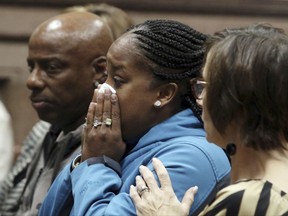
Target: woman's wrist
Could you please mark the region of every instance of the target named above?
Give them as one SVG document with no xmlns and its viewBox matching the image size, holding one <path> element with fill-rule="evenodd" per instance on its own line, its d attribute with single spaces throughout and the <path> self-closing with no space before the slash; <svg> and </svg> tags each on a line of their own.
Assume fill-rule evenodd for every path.
<svg viewBox="0 0 288 216">
<path fill-rule="evenodd" d="M 101 163 L 108 167 L 112 169 L 119 175 L 121 175 L 121 168 L 120 164 L 116 161 L 104 155 L 103 156 L 95 157 L 88 158 L 86 161 L 87 161 L 87 165 L 89 166 L 97 163 Z M 84 161 L 80 160 L 82 159 L 81 154 L 77 156 L 76 156 L 74 160 L 72 162 L 71 167 L 71 171 L 72 171 Z"/>
<path fill-rule="evenodd" d="M 72 162 L 71 167 L 71 171 L 73 171 L 81 162 L 81 154 L 77 156 L 76 156 L 74 160 Z"/>
</svg>

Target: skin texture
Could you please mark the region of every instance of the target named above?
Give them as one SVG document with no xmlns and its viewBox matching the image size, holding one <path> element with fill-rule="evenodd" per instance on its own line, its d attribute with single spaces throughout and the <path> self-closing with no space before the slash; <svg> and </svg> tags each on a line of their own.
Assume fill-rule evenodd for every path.
<svg viewBox="0 0 288 216">
<path fill-rule="evenodd" d="M 111 32 L 98 16 L 84 12 L 73 12 L 54 17 L 40 25 L 32 34 L 29 41 L 29 49 L 27 61 L 30 70 L 30 74 L 27 80 L 27 86 L 31 91 L 30 98 L 33 106 L 37 112 L 40 119 L 44 120 L 62 129 L 66 133 L 76 128 L 83 123 L 88 107 L 93 95 L 95 81 L 104 82 L 106 78 L 105 73 L 106 67 L 105 56 L 109 47 L 112 43 Z M 77 22 L 72 21 L 77 19 Z"/>
</svg>

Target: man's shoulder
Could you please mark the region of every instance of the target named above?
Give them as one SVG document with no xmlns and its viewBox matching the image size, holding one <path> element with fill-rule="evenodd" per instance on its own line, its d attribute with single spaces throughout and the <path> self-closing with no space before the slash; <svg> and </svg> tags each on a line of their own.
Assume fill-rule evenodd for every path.
<svg viewBox="0 0 288 216">
<path fill-rule="evenodd" d="M 26 137 L 22 145 L 21 151 L 19 156 L 21 156 L 23 154 L 27 154 L 27 152 L 31 153 L 40 146 L 51 125 L 48 123 L 44 121 L 38 121 L 32 128 Z"/>
<path fill-rule="evenodd" d="M 51 126 L 51 124 L 47 122 L 41 120 L 37 122 L 36 122 L 34 126 L 32 128 L 28 135 L 28 136 L 32 134 L 34 135 L 34 134 L 39 136 L 44 135 L 46 134 Z"/>
</svg>

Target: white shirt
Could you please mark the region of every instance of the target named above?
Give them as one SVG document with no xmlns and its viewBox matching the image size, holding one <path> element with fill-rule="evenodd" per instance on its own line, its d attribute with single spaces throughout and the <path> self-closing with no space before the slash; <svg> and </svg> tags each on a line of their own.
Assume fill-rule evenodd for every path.
<svg viewBox="0 0 288 216">
<path fill-rule="evenodd" d="M 1 160 L 0 167 L 0 182 L 5 178 L 11 166 L 13 161 L 14 151 L 14 145 L 13 132 L 11 122 L 11 118 L 4 105 L 0 99 L 0 156 Z"/>
</svg>

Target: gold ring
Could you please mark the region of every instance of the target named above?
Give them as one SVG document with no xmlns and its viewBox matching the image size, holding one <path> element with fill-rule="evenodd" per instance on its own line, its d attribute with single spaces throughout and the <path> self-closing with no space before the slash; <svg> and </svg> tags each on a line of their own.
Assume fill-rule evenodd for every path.
<svg viewBox="0 0 288 216">
<path fill-rule="evenodd" d="M 145 192 L 149 192 L 150 191 L 148 187 L 143 185 L 138 191 L 139 196 L 141 197 Z"/>
<path fill-rule="evenodd" d="M 111 126 L 112 124 L 112 119 L 110 118 L 106 118 L 104 122 L 106 126 Z"/>
</svg>

